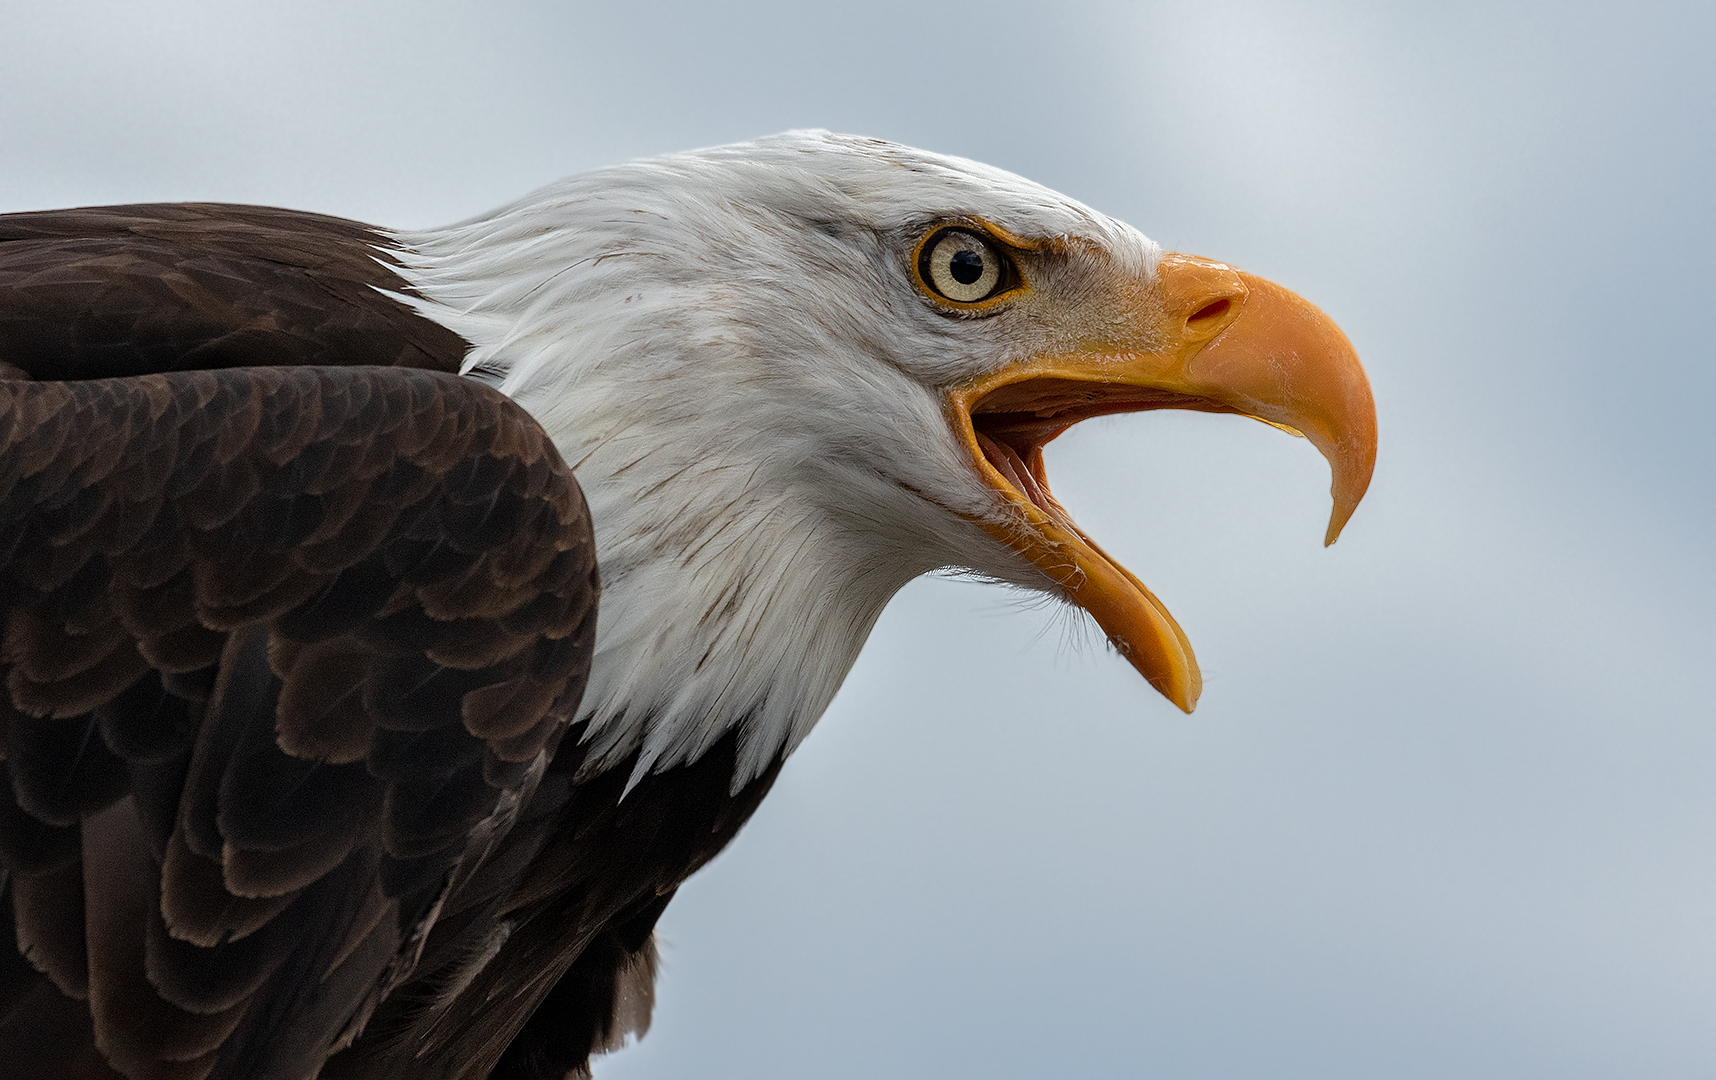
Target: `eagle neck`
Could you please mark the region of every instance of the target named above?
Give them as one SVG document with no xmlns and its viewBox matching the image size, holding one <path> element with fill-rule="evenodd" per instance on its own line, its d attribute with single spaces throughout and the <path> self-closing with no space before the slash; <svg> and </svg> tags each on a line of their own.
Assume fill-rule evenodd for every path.
<svg viewBox="0 0 1716 1080">
<path fill-rule="evenodd" d="M 877 525 L 919 512 L 909 488 L 877 475 L 871 455 L 830 453 L 826 443 L 839 402 L 819 400 L 815 388 L 781 386 L 785 366 L 703 274 L 677 281 L 631 239 L 562 232 L 551 246 L 523 222 L 487 221 L 404 237 L 403 274 L 412 284 L 418 310 L 473 343 L 463 370 L 497 384 L 543 424 L 574 471 L 591 508 L 603 587 L 594 664 L 579 717 L 585 724 L 587 773 L 635 761 L 632 780 L 697 760 L 730 731 L 738 734 L 735 792 L 797 747 L 829 704 L 888 600 L 909 580 L 946 562 L 937 545 Z M 934 403 L 901 376 L 899 394 L 932 411 Z"/>
</svg>

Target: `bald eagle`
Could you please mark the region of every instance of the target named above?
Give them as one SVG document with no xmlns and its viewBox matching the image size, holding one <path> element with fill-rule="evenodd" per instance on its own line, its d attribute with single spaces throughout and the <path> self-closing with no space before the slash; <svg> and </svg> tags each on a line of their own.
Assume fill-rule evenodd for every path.
<svg viewBox="0 0 1716 1080">
<path fill-rule="evenodd" d="M 1244 414 L 1306 436 L 1332 463 L 1332 543 L 1367 487 L 1376 441 L 1370 392 L 1353 350 L 1328 318 L 1290 292 L 1217 262 L 1163 251 L 1134 229 L 1007 172 L 875 140 L 801 132 L 582 174 L 450 228 L 404 232 L 282 209 L 206 204 L 144 205 L 0 215 L 0 665 L 0 899 L 17 947 L 0 946 L 0 1060 L 7 1075 L 40 1078 L 538 1078 L 586 1075 L 589 1058 L 648 1025 L 655 960 L 652 929 L 678 886 L 735 836 L 831 699 L 891 595 L 919 574 L 952 567 L 1064 600 L 1092 615 L 1116 650 L 1177 707 L 1191 711 L 1201 686 L 1189 643 L 1161 602 L 1078 527 L 1048 491 L 1042 448 L 1073 423 L 1100 414 L 1169 408 Z"/>
</svg>

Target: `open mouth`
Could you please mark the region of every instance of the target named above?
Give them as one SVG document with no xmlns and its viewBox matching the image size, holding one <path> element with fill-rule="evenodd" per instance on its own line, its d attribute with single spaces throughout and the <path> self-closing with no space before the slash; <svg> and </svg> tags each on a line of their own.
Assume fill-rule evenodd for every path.
<svg viewBox="0 0 1716 1080">
<path fill-rule="evenodd" d="M 1346 338 L 1324 314 L 1287 290 L 1224 266 L 1185 256 L 1165 257 L 1158 286 L 1166 300 L 1145 320 L 1137 338 L 1163 345 L 1038 358 L 995 372 L 948 393 L 949 419 L 966 442 L 980 477 L 1015 509 L 1011 522 L 982 522 L 985 530 L 1030 563 L 1096 619 L 1111 643 L 1154 687 L 1187 713 L 1195 706 L 1203 684 L 1189 641 L 1168 610 L 1139 579 L 1103 551 L 1071 518 L 1049 490 L 1043 448 L 1072 425 L 1095 416 L 1164 409 L 1243 414 L 1309 439 L 1331 462 L 1334 506 L 1325 540 L 1332 543 L 1367 488 L 1376 452 L 1374 407 L 1361 365 Z"/>
<path fill-rule="evenodd" d="M 1165 389 L 1109 384 L 1043 376 L 1003 385 L 974 401 L 969 417 L 976 442 L 989 464 L 1028 500 L 1069 528 L 1077 528 L 1049 491 L 1042 452 L 1046 445 L 1072 426 L 1091 417 L 1162 409 L 1178 409 L 1211 412 L 1238 412 L 1233 408 L 1202 398 Z"/>
<path fill-rule="evenodd" d="M 1229 412 L 1236 411 L 1199 397 L 1162 389 L 1111 385 L 1051 377 L 1030 379 L 1001 386 L 980 398 L 972 406 L 970 420 L 976 442 L 985 459 L 1017 492 L 1070 531 L 1087 538 L 1050 492 L 1044 466 L 1043 448 L 1070 427 L 1091 417 L 1159 409 Z"/>
</svg>

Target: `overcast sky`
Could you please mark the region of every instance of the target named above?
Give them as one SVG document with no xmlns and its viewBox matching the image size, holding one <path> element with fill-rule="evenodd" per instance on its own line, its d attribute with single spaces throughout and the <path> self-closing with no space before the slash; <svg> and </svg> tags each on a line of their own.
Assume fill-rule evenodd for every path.
<svg viewBox="0 0 1716 1080">
<path fill-rule="evenodd" d="M 892 139 L 1013 169 L 1132 223 L 1167 246 L 1228 261 L 1296 288 L 1343 324 L 1373 375 L 1382 443 L 1372 492 L 1335 548 L 1321 549 L 1327 469 L 1307 444 L 1234 417 L 1158 414 L 1089 422 L 1049 449 L 1050 480 L 1078 519 L 1176 611 L 1209 680 L 1198 714 L 1183 718 L 1073 620 L 967 581 L 919 581 L 891 605 L 842 692 L 747 831 L 669 908 L 656 1030 L 598 1066 L 599 1080 L 649 1078 L 1449 1078 L 1702 1077 L 1716 1074 L 1716 478 L 1713 242 L 1716 238 L 1716 6 L 1688 5 L 1222 3 L 753 5 L 489 3 L 0 2 L 0 210 L 184 198 L 266 202 L 412 227 L 466 218 L 563 174 L 646 155 L 815 125 Z"/>
</svg>

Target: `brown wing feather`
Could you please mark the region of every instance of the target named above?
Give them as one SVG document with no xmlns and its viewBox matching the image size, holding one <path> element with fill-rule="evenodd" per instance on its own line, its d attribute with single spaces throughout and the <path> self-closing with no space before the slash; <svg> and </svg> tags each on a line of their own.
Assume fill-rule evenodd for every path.
<svg viewBox="0 0 1716 1080">
<path fill-rule="evenodd" d="M 469 871 L 501 836 L 556 746 L 588 670 L 595 606 L 594 556 L 586 513 L 570 474 L 537 424 L 497 393 L 453 376 L 409 369 L 225 369 L 78 383 L 0 382 L 0 497 L 8 511 L 0 529 L 0 591 L 10 607 L 0 651 L 7 683 L 3 738 L 9 795 L 0 813 L 11 913 L 24 956 L 69 998 L 88 996 L 94 1045 L 127 1076 L 312 1077 L 340 1035 L 411 969 L 415 945 L 452 875 Z M 143 658 L 177 650 L 166 639 L 208 625 L 220 650 L 192 649 L 167 680 Z M 297 467 L 337 458 L 352 447 L 364 449 L 349 468 Z M 426 684 L 438 690 L 428 709 L 410 707 Z"/>
</svg>

